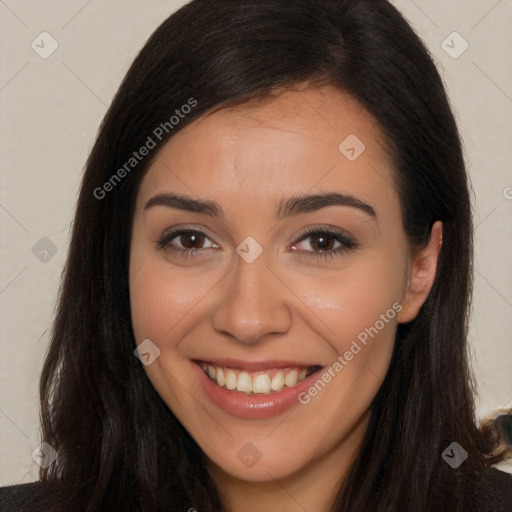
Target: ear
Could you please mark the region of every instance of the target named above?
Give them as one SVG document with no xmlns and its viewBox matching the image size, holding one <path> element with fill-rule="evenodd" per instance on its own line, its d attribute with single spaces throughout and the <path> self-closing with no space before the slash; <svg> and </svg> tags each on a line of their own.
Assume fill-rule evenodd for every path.
<svg viewBox="0 0 512 512">
<path fill-rule="evenodd" d="M 427 298 L 433 284 L 436 273 L 438 258 L 440 253 L 442 242 L 442 225 L 441 221 L 436 221 L 433 225 L 431 231 L 430 239 L 428 243 L 414 258 L 410 266 L 408 278 L 408 283 L 401 302 L 402 306 L 397 318 L 399 323 L 406 323 L 415 319 L 421 307 Z"/>
</svg>

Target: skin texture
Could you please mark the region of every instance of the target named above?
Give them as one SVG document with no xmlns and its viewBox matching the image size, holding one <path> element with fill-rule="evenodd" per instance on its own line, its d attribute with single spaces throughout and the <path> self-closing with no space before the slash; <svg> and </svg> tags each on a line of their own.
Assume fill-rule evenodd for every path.
<svg viewBox="0 0 512 512">
<path fill-rule="evenodd" d="M 288 90 L 267 101 L 219 111 L 194 121 L 175 136 L 160 151 L 142 181 L 134 214 L 130 261 L 130 289 L 133 327 L 137 344 L 148 338 L 160 348 L 161 355 L 145 369 L 154 387 L 208 457 L 210 470 L 224 496 L 227 510 L 327 510 L 366 430 L 370 405 L 389 366 L 397 324 L 413 320 L 432 286 L 441 242 L 441 223 L 434 224 L 430 243 L 418 253 L 411 250 L 402 227 L 400 207 L 383 137 L 373 117 L 348 95 L 330 86 L 304 88 Z M 282 359 L 330 367 L 360 333 L 373 325 L 395 303 L 403 307 L 308 405 L 298 404 L 276 417 L 255 420 L 243 419 L 226 413 L 205 397 L 193 373 L 191 360 L 228 357 L 245 360 Z M 336 205 L 278 220 L 275 215 L 277 202 L 296 194 L 346 193 L 372 205 L 377 218 L 353 207 Z M 176 193 L 218 202 L 224 211 L 223 218 L 158 205 L 145 209 L 146 201 L 162 193 Z M 348 234 L 358 246 L 324 259 L 318 236 L 300 239 L 307 227 L 329 228 Z M 163 249 L 156 245 L 163 232 L 173 227 L 195 228 L 206 234 L 190 258 L 173 252 L 172 247 L 193 247 L 188 237 L 175 236 Z M 249 265 L 234 250 L 249 235 L 263 248 L 263 253 Z M 351 133 L 364 142 L 365 150 L 352 162 L 337 147 Z M 236 455 L 250 441 L 263 455 L 253 467 L 246 467 Z M 341 244 L 329 237 L 331 252 Z"/>
</svg>

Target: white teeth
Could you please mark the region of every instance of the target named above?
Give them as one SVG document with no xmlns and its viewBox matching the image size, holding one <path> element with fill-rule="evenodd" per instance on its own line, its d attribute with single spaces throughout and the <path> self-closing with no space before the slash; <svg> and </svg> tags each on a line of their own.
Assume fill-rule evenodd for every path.
<svg viewBox="0 0 512 512">
<path fill-rule="evenodd" d="M 227 389 L 230 390 L 234 390 L 237 386 L 237 379 L 235 374 L 232 370 L 228 369 L 225 374 L 225 384 Z"/>
<path fill-rule="evenodd" d="M 210 378 L 214 379 L 216 375 L 216 369 L 214 366 L 208 365 L 207 366 L 207 371 Z"/>
<path fill-rule="evenodd" d="M 226 381 L 223 370 L 223 369 L 219 367 L 217 368 L 216 377 L 216 381 L 218 385 L 222 387 L 225 386 L 226 382 Z"/>
<path fill-rule="evenodd" d="M 253 393 L 263 393 L 265 394 L 270 392 L 271 388 L 271 383 L 269 375 L 259 375 L 253 379 L 252 388 Z"/>
<path fill-rule="evenodd" d="M 285 383 L 284 376 L 282 371 L 278 371 L 276 375 L 274 377 L 271 382 L 271 389 L 274 391 L 278 391 L 282 389 L 283 389 Z"/>
<path fill-rule="evenodd" d="M 285 376 L 285 385 L 288 387 L 292 387 L 296 385 L 298 376 L 298 372 L 295 370 L 293 370 Z"/>
<path fill-rule="evenodd" d="M 289 388 L 293 387 L 306 378 L 308 370 L 305 368 L 300 368 L 284 370 L 278 369 L 269 370 L 269 374 L 261 371 L 252 377 L 250 373 L 246 371 L 232 369 L 203 363 L 202 367 L 212 381 L 221 387 L 224 387 L 231 391 L 235 390 L 247 394 L 268 394 L 274 392 L 280 391 L 285 387 Z M 269 375 L 273 375 L 272 379 Z"/>
<path fill-rule="evenodd" d="M 236 387 L 238 391 L 250 394 L 253 390 L 253 385 L 252 380 L 248 373 L 243 371 L 238 375 L 237 385 Z"/>
</svg>

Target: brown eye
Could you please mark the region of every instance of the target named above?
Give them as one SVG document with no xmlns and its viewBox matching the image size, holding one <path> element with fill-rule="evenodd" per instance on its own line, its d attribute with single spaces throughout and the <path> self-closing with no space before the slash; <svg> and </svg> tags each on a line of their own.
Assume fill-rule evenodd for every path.
<svg viewBox="0 0 512 512">
<path fill-rule="evenodd" d="M 199 233 L 192 232 L 188 233 L 183 233 L 177 237 L 182 247 L 188 249 L 198 249 L 202 248 L 206 238 L 203 234 Z"/>
<path fill-rule="evenodd" d="M 212 241 L 211 238 L 201 231 L 190 229 L 179 229 L 168 232 L 164 232 L 157 242 L 157 246 L 159 249 L 171 251 L 181 256 L 197 256 L 202 252 L 206 252 L 213 249 L 218 249 L 219 245 Z"/>
<path fill-rule="evenodd" d="M 315 250 L 322 251 L 333 250 L 336 240 L 334 236 L 321 234 L 322 235 L 315 235 L 310 237 L 311 239 L 310 246 Z"/>
<path fill-rule="evenodd" d="M 309 256 L 324 260 L 337 256 L 341 256 L 345 253 L 358 247 L 357 242 L 345 233 L 336 231 L 329 229 L 313 228 L 308 230 L 292 245 L 292 249 Z"/>
</svg>

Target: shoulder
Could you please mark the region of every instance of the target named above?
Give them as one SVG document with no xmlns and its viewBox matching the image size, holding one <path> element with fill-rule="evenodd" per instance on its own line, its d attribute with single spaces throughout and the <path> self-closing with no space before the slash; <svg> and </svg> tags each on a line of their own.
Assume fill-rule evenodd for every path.
<svg viewBox="0 0 512 512">
<path fill-rule="evenodd" d="M 50 512 L 55 506 L 56 486 L 50 482 L 37 481 L 35 482 L 4 487 L 0 487 L 0 512 L 31 512 L 36 510 L 40 512 Z"/>
<path fill-rule="evenodd" d="M 55 483 L 38 481 L 30 483 L 5 487 L 0 487 L 0 512 L 51 512 L 58 509 L 58 487 Z M 479 512 L 510 512 L 512 500 L 512 475 L 489 466 L 477 480 L 477 485 L 471 486 L 468 491 L 470 502 L 477 505 Z"/>
<path fill-rule="evenodd" d="M 488 467 L 484 472 L 479 482 L 479 485 L 474 488 L 474 503 L 479 503 L 481 512 L 510 512 L 512 500 L 512 474 L 504 472 L 492 467 Z"/>
</svg>

